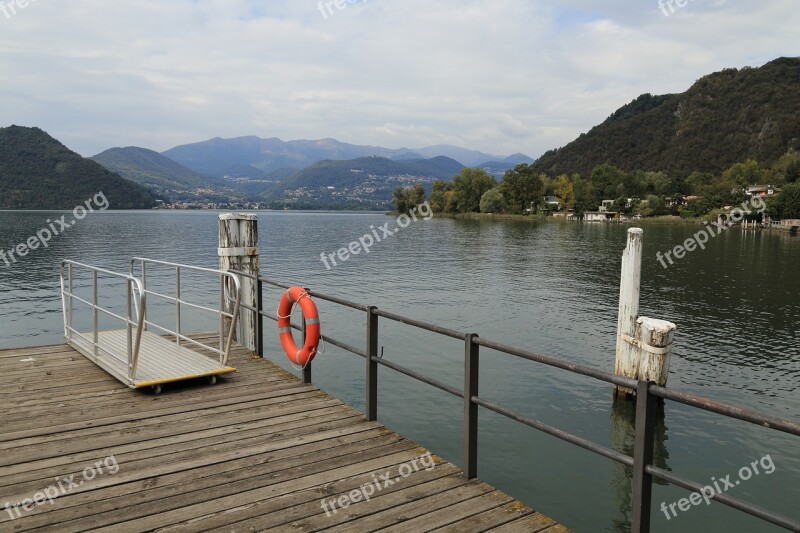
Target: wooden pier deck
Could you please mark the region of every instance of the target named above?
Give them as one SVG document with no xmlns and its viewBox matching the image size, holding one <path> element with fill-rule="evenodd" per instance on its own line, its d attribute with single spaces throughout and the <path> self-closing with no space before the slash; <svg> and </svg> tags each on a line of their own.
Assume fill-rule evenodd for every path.
<svg viewBox="0 0 800 533">
<path fill-rule="evenodd" d="M 239 370 L 214 384 L 169 385 L 161 395 L 131 390 L 66 345 L 0 351 L 0 507 L 0 531 L 236 531 L 459 532 L 565 532 L 569 530 L 481 481 L 467 481 L 457 467 L 434 456 L 435 468 L 419 459 L 427 451 L 378 423 L 366 422 L 362 414 L 268 362 L 237 347 L 229 362 Z M 12 507 L 26 498 L 39 500 L 30 510 Z M 336 513 L 323 510 L 321 501 L 337 501 Z M 368 485 L 374 488 L 367 502 L 364 498 Z"/>
</svg>

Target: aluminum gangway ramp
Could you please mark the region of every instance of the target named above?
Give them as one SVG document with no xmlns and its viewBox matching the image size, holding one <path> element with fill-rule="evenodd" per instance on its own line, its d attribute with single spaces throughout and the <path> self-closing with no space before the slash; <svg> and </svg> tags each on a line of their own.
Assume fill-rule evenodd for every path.
<svg viewBox="0 0 800 533">
<path fill-rule="evenodd" d="M 61 291 L 66 343 L 132 389 L 149 388 L 160 394 L 163 384 L 205 378 L 213 385 L 218 376 L 235 372 L 235 368 L 227 364 L 239 317 L 241 298 L 240 281 L 233 273 L 143 258 L 133 258 L 129 274 L 125 274 L 70 260 L 61 263 Z M 191 310 L 217 315 L 219 322 L 219 346 L 208 345 L 182 334 L 182 311 Z M 208 277 L 202 284 L 214 279 L 220 286 L 219 309 L 191 302 L 182 295 L 181 273 L 187 271 L 195 276 Z M 148 297 L 165 301 L 174 312 L 174 331 L 148 318 Z M 147 271 L 159 271 L 161 281 L 168 279 L 175 282 L 170 295 L 147 288 Z M 75 322 L 85 323 L 88 319 L 92 324 L 79 328 Z M 101 320 L 104 326 L 113 322 L 116 327 L 101 327 Z M 140 278 L 134 275 L 138 267 Z"/>
</svg>

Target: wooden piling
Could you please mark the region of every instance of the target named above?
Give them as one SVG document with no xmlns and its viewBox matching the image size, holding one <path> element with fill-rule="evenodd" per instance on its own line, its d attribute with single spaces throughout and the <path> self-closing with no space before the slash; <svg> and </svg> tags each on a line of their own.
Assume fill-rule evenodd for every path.
<svg viewBox="0 0 800 533">
<path fill-rule="evenodd" d="M 639 360 L 638 348 L 626 339 L 635 339 L 636 329 L 636 323 L 639 311 L 643 232 L 641 228 L 632 228 L 628 230 L 627 243 L 622 260 L 616 349 L 615 374 L 633 378 L 638 374 Z M 630 390 L 615 387 L 615 395 L 621 392 L 634 393 Z"/>
<path fill-rule="evenodd" d="M 260 273 L 260 260 L 258 245 L 257 215 L 245 214 L 224 213 L 219 215 L 219 245 L 218 252 L 220 269 L 224 271 L 233 270 L 239 271 L 258 277 Z M 253 351 L 257 350 L 257 333 L 256 326 L 258 318 L 254 312 L 243 308 L 241 311 L 240 324 L 241 337 L 238 341 L 246 348 Z M 241 275 L 242 304 L 256 308 L 257 302 L 257 285 L 256 280 Z M 231 293 L 232 287 L 224 286 L 225 309 L 229 312 L 233 304 Z"/>
<path fill-rule="evenodd" d="M 663 387 L 667 381 L 672 343 L 676 326 L 670 322 L 646 317 L 639 317 L 639 308 L 643 239 L 643 229 L 631 227 L 628 231 L 627 243 L 622 262 L 615 367 L 615 374 L 643 381 L 652 381 Z M 615 396 L 619 394 L 635 394 L 633 390 L 614 386 Z"/>
<path fill-rule="evenodd" d="M 637 338 L 639 342 L 640 356 L 640 364 L 638 374 L 638 379 L 653 382 L 660 386 L 665 386 L 667 382 L 671 355 L 671 351 L 676 325 L 666 321 L 644 317 L 640 317 L 637 321 Z"/>
</svg>

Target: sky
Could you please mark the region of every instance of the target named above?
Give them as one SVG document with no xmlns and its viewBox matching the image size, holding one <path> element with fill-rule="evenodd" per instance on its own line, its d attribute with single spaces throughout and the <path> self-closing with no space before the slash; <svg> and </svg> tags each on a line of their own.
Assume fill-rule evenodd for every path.
<svg viewBox="0 0 800 533">
<path fill-rule="evenodd" d="M 86 157 L 116 146 L 140 146 L 158 151 L 215 137 L 260 136 L 286 140 L 333 138 L 346 142 L 395 148 L 450 144 L 500 155 L 521 152 L 536 158 L 546 150 L 563 146 L 642 93 L 660 94 L 686 91 L 699 77 L 724 68 L 759 66 L 776 57 L 800 55 L 800 11 L 795 0 L 673 0 L 660 6 L 657 0 L 336 0 L 114 0 L 0 0 L 0 125 L 38 126 Z"/>
</svg>

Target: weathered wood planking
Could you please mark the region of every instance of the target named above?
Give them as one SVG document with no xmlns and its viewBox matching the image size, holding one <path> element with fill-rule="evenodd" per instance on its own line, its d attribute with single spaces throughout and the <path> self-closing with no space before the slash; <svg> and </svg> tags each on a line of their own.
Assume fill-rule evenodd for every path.
<svg viewBox="0 0 800 533">
<path fill-rule="evenodd" d="M 478 480 L 467 481 L 458 468 L 432 455 L 436 465 L 409 473 L 409 464 L 427 451 L 376 422 L 366 422 L 361 413 L 238 346 L 230 357 L 239 371 L 212 387 L 202 383 L 174 384 L 158 396 L 128 388 L 67 346 L 55 346 L 0 351 L 0 374 L 9 377 L 0 384 L 0 421 L 0 506 L 27 498 L 73 474 L 78 481 L 86 468 L 113 455 L 119 471 L 99 476 L 41 505 L 13 520 L 14 510 L 0 509 L 0 531 L 227 531 L 342 531 L 563 532 L 567 529 Z M 325 513 L 320 502 L 338 500 L 388 474 L 396 482 L 377 491 L 368 499 Z M 197 334 L 196 339 L 214 337 L 209 334 Z"/>
</svg>

